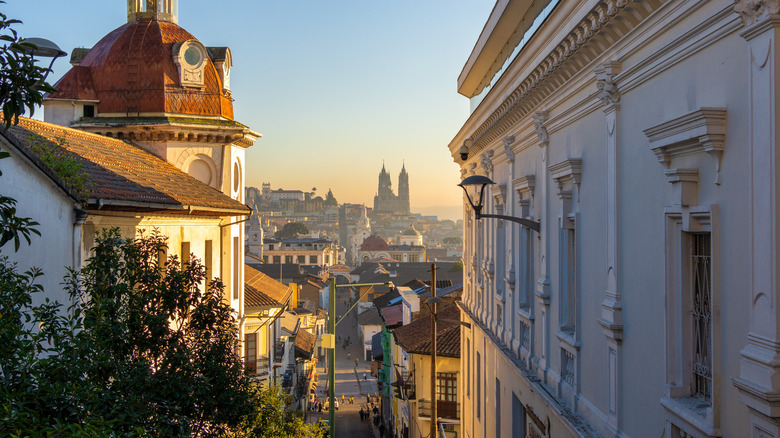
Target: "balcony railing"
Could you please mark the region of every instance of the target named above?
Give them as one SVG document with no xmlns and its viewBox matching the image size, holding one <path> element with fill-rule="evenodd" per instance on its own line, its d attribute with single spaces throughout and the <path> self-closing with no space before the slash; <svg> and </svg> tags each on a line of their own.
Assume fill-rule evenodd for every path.
<svg viewBox="0 0 780 438">
<path fill-rule="evenodd" d="M 439 400 L 437 402 L 437 417 L 441 418 L 460 419 L 460 408 L 459 403 Z M 418 416 L 431 418 L 431 412 L 432 408 L 430 400 L 419 400 L 418 405 Z"/>
<path fill-rule="evenodd" d="M 270 363 L 269 358 L 265 357 L 261 357 L 257 359 L 244 357 L 245 371 L 246 374 L 268 374 L 268 371 Z"/>
</svg>

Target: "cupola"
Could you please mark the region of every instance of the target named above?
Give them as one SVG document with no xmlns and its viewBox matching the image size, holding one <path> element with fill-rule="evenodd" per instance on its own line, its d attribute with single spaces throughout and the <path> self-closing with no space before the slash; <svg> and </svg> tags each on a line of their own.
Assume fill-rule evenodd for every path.
<svg viewBox="0 0 780 438">
<path fill-rule="evenodd" d="M 152 20 L 165 21 L 174 23 L 178 23 L 178 0 L 128 0 L 128 23 L 141 20 Z"/>
</svg>

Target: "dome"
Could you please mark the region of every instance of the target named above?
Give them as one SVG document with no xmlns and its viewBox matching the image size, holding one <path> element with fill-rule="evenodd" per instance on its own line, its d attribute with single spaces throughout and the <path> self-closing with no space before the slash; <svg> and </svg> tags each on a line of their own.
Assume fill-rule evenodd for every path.
<svg viewBox="0 0 780 438">
<path fill-rule="evenodd" d="M 412 224 L 409 228 L 409 229 L 403 231 L 402 234 L 402 235 L 407 236 L 413 236 L 417 237 L 422 235 L 415 229 L 413 225 Z"/>
<path fill-rule="evenodd" d="M 229 80 L 230 54 L 228 48 L 206 48 L 188 32 L 173 22 L 153 19 L 141 19 L 125 24 L 106 35 L 91 50 L 78 52 L 83 59 L 71 59 L 75 66 L 54 85 L 58 92 L 46 96 L 46 100 L 86 100 L 97 101 L 97 112 L 104 116 L 123 117 L 132 116 L 173 114 L 233 118 L 233 109 L 227 84 Z M 215 66 L 215 62 L 219 63 L 220 70 Z"/>
<path fill-rule="evenodd" d="M 366 251 L 371 251 L 388 250 L 389 247 L 385 239 L 375 234 L 373 234 L 366 238 L 361 245 L 361 250 Z"/>
</svg>

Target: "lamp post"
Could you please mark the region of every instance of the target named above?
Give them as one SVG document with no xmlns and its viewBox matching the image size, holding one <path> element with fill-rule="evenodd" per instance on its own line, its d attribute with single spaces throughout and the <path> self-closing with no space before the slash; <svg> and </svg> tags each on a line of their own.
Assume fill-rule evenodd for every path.
<svg viewBox="0 0 780 438">
<path fill-rule="evenodd" d="M 393 282 L 336 285 L 336 278 L 332 275 L 329 279 L 328 332 L 329 341 L 327 346 L 328 352 L 328 399 L 329 421 L 329 434 L 330 438 L 335 438 L 335 411 L 334 407 L 335 399 L 335 333 L 336 327 L 368 292 L 372 290 L 373 286 L 386 285 L 393 287 Z M 358 286 L 371 286 L 344 314 L 337 322 L 336 320 L 336 300 L 335 293 L 337 287 L 355 287 Z"/>
<path fill-rule="evenodd" d="M 485 186 L 495 184 L 490 178 L 480 175 L 474 175 L 466 178 L 458 184 L 465 192 L 469 203 L 475 213 L 475 219 L 488 218 L 493 218 L 511 221 L 538 232 L 540 231 L 540 223 L 527 219 L 503 215 L 491 214 L 482 214 Z M 476 205 L 469 191 L 471 188 L 474 192 L 474 198 L 479 195 Z"/>
<path fill-rule="evenodd" d="M 437 323 L 436 318 L 437 308 L 437 304 L 444 302 L 442 298 L 436 296 L 436 277 L 437 265 L 431 264 L 432 281 L 431 285 L 432 297 L 425 301 L 431 311 L 431 414 L 430 437 L 436 437 L 437 425 L 437 402 L 436 398 L 437 370 L 436 364 L 437 356 Z"/>
<path fill-rule="evenodd" d="M 39 57 L 52 58 L 52 59 L 45 75 L 41 82 L 45 81 L 52 68 L 54 61 L 58 58 L 67 55 L 67 52 L 63 51 L 57 44 L 47 39 L 41 38 L 27 38 L 19 41 L 19 47 L 10 47 L 12 51 L 34 57 Z"/>
</svg>

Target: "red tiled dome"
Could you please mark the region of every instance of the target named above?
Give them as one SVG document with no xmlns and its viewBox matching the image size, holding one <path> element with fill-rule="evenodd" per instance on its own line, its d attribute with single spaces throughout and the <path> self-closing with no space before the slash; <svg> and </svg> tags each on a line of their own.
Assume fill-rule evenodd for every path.
<svg viewBox="0 0 780 438">
<path fill-rule="evenodd" d="M 375 234 L 373 234 L 365 239 L 361 246 L 361 250 L 368 251 L 388 250 L 388 245 L 386 241 L 381 237 Z"/>
<path fill-rule="evenodd" d="M 207 58 L 204 73 L 204 88 L 185 88 L 180 85 L 178 68 L 173 60 L 173 49 L 175 44 L 195 39 L 190 33 L 172 22 L 153 20 L 138 20 L 119 27 L 100 40 L 85 56 L 79 65 L 68 71 L 55 86 L 57 92 L 46 97 L 52 99 L 64 99 L 99 100 L 97 108 L 99 113 L 167 113 L 224 117 L 233 120 L 232 100 L 223 94 L 220 77 L 212 61 Z"/>
</svg>

